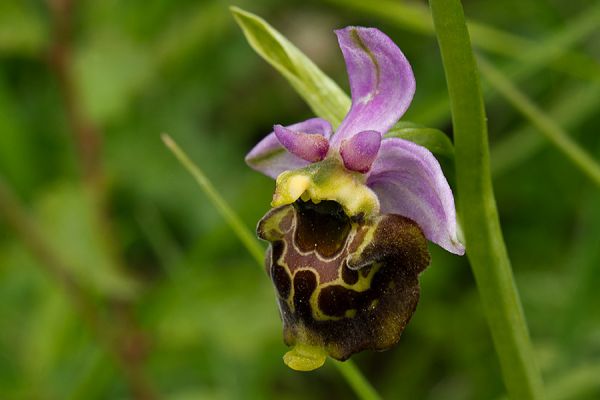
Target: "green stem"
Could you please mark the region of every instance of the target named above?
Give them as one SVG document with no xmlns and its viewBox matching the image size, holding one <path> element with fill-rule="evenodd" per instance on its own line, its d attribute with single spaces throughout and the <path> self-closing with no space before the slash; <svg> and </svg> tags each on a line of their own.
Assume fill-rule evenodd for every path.
<svg viewBox="0 0 600 400">
<path fill-rule="evenodd" d="M 184 167 L 193 177 L 229 225 L 262 270 L 264 259 L 264 249 L 253 234 L 221 196 L 213 185 L 200 169 L 177 144 L 169 135 L 163 134 L 162 139 L 166 146 L 169 148 Z M 352 361 L 339 362 L 332 360 L 343 376 L 354 391 L 358 398 L 364 400 L 376 400 L 380 398 L 376 391 Z"/>
<path fill-rule="evenodd" d="M 460 0 L 429 0 L 444 66 L 451 106 L 455 144 L 456 177 L 458 194 L 458 209 L 461 216 L 468 257 L 476 280 L 508 392 L 510 397 L 516 399 L 543 399 L 543 386 L 541 376 L 535 361 L 532 346 L 501 230 L 491 180 L 486 119 L 484 105 L 476 66 Z"/>
<path fill-rule="evenodd" d="M 347 381 L 359 398 L 365 400 L 380 400 L 381 398 L 379 395 L 353 362 L 351 359 L 343 362 L 332 360 L 334 364 Z"/>
<path fill-rule="evenodd" d="M 593 158 L 573 141 L 565 131 L 550 118 L 536 105 L 516 87 L 512 83 L 512 82 L 497 69 L 484 59 L 480 57 L 479 62 L 480 71 L 489 83 L 500 93 L 547 138 L 550 142 L 600 187 L 600 167 Z"/>
</svg>

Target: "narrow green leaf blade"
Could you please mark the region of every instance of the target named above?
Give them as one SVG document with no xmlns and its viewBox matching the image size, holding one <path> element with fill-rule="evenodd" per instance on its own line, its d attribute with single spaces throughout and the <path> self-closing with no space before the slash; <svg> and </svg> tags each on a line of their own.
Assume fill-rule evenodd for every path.
<svg viewBox="0 0 600 400">
<path fill-rule="evenodd" d="M 326 75 L 304 54 L 281 34 L 260 17 L 235 7 L 231 7 L 231 12 L 242 30 L 252 48 L 287 79 L 293 87 L 307 103 L 316 115 L 327 120 L 335 127 L 340 124 L 350 107 L 350 100 L 347 94 L 331 79 Z"/>
<path fill-rule="evenodd" d="M 440 130 L 432 128 L 423 127 L 410 123 L 403 123 L 395 125 L 386 135 L 385 133 L 384 138 L 399 138 L 411 141 L 426 148 L 432 152 L 438 159 L 443 158 L 453 162 L 454 156 L 454 149 L 452 143 L 447 135 Z"/>
</svg>

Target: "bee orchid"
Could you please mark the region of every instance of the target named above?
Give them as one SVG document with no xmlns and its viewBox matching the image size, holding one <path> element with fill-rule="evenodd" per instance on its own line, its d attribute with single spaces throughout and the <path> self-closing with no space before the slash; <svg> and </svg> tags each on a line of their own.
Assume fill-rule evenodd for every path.
<svg viewBox="0 0 600 400">
<path fill-rule="evenodd" d="M 348 27 L 335 32 L 348 70 L 352 101 L 351 109 L 336 130 L 324 119 L 314 118 L 288 126 L 279 125 L 247 154 L 246 161 L 249 166 L 277 180 L 271 209 L 260 221 L 257 230 L 259 237 L 270 242 L 266 263 L 267 271 L 276 288 L 284 329 L 284 342 L 294 348 L 283 357 L 287 365 L 297 370 L 311 370 L 322 365 L 327 355 L 341 361 L 362 350 L 384 350 L 394 345 L 414 312 L 419 298 L 418 274 L 430 264 L 426 238 L 452 253 L 462 255 L 465 250 L 458 238 L 453 194 L 438 162 L 428 149 L 406 140 L 382 137 L 408 109 L 415 91 L 415 79 L 410 65 L 403 53 L 385 34 L 374 28 Z"/>
</svg>

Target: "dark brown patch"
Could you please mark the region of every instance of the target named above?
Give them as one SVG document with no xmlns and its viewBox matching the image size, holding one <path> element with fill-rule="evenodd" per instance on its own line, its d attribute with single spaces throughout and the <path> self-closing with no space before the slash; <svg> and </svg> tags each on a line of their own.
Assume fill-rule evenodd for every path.
<svg viewBox="0 0 600 400">
<path fill-rule="evenodd" d="M 331 201 L 323 201 L 318 204 L 300 201 L 295 203 L 296 208 L 298 215 L 296 232 L 294 240 L 296 245 L 301 251 L 306 252 L 315 251 L 323 257 L 328 258 L 335 256 L 344 246 L 349 233 L 351 229 L 349 218 L 345 215 L 341 207 L 338 203 Z"/>
<path fill-rule="evenodd" d="M 314 272 L 307 270 L 297 271 L 293 278 L 294 290 L 293 302 L 295 309 L 295 313 L 302 319 L 312 319 L 312 313 L 310 301 L 310 297 L 317 287 L 317 278 Z"/>
<path fill-rule="evenodd" d="M 291 289 L 291 280 L 289 275 L 285 268 L 277 264 L 273 264 L 271 271 L 271 278 L 273 282 L 278 293 L 282 299 L 288 299 Z"/>
<path fill-rule="evenodd" d="M 358 303 L 361 297 L 361 293 L 343 287 L 338 285 L 333 285 L 322 289 L 319 295 L 318 302 L 319 309 L 326 315 L 334 317 L 341 317 L 345 316 L 346 312 L 350 310 L 358 308 Z"/>
<path fill-rule="evenodd" d="M 285 246 L 286 246 L 283 241 L 276 241 L 271 243 L 271 257 L 272 263 L 276 263 L 280 262 L 281 257 L 282 257 Z"/>
<path fill-rule="evenodd" d="M 373 239 L 365 248 L 361 255 L 352 258 L 348 263 L 351 268 L 356 265 L 368 265 L 376 262 L 389 260 L 397 264 L 402 265 L 403 269 L 418 273 L 424 270 L 429 264 L 430 258 L 422 230 L 412 220 L 398 215 L 391 214 L 380 218 L 379 223 L 375 231 Z"/>
<path fill-rule="evenodd" d="M 370 274 L 371 270 L 371 266 L 370 265 L 366 265 L 368 266 L 362 267 L 359 271 L 361 276 L 365 278 Z"/>
<path fill-rule="evenodd" d="M 342 280 L 349 285 L 352 285 L 358 282 L 359 276 L 357 271 L 349 269 L 346 263 L 344 262 L 341 273 Z"/>
</svg>

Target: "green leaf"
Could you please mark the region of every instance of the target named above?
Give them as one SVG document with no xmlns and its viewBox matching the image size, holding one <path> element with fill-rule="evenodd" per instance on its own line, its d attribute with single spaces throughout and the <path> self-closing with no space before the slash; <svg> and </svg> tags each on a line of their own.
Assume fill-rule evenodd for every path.
<svg viewBox="0 0 600 400">
<path fill-rule="evenodd" d="M 329 121 L 335 128 L 340 124 L 350 107 L 350 99 L 331 78 L 326 75 L 305 55 L 276 30 L 260 17 L 235 7 L 230 7 L 233 15 L 253 49 L 287 79 L 293 87 L 307 103 L 316 115 Z"/>
<path fill-rule="evenodd" d="M 422 127 L 410 122 L 403 122 L 395 125 L 388 133 L 384 135 L 384 138 L 399 138 L 411 141 L 428 149 L 438 158 L 443 158 L 453 162 L 454 154 L 454 149 L 452 143 L 447 135 L 440 130 L 432 128 Z"/>
</svg>

